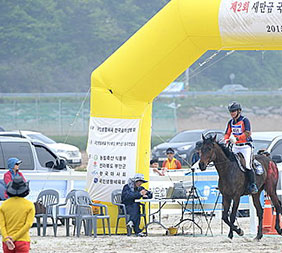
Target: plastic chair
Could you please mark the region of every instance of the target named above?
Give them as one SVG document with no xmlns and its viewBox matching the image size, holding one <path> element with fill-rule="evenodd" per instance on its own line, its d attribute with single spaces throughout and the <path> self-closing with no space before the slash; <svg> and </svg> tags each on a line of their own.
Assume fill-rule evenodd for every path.
<svg viewBox="0 0 282 253">
<path fill-rule="evenodd" d="M 79 217 L 80 221 L 77 225 L 77 236 L 79 236 L 80 232 L 81 224 L 81 220 L 92 220 L 87 216 L 91 213 L 87 210 L 87 206 L 90 206 L 93 218 L 92 222 L 93 224 L 94 233 L 94 237 L 98 236 L 97 235 L 97 220 L 100 219 L 102 220 L 104 236 L 105 234 L 105 224 L 104 220 L 107 220 L 108 228 L 109 235 L 111 235 L 110 222 L 110 217 L 108 214 L 108 210 L 106 205 L 94 203 L 92 202 L 88 192 L 80 190 L 79 190 L 75 192 L 76 199 L 77 209 L 78 214 L 83 218 Z M 99 213 L 97 214 L 93 214 L 92 207 L 92 206 L 97 207 L 99 207 Z M 89 224 L 87 226 L 89 229 Z"/>
<path fill-rule="evenodd" d="M 76 190 L 71 190 L 67 195 L 65 201 L 65 203 L 57 205 L 56 208 L 56 226 L 58 223 L 58 219 L 63 220 L 65 221 L 66 231 L 66 236 L 69 236 L 70 219 L 74 220 L 76 222 L 74 223 L 76 226 L 77 222 L 77 218 L 78 216 L 77 211 L 75 198 L 75 194 Z M 63 208 L 65 209 L 65 214 L 60 214 L 60 209 Z M 74 228 L 74 234 L 75 232 L 75 226 Z"/>
<path fill-rule="evenodd" d="M 122 194 L 122 190 L 118 189 L 116 190 L 114 190 L 111 195 L 111 200 L 112 204 L 116 205 L 118 208 L 118 214 L 116 224 L 116 229 L 115 233 L 117 236 L 119 220 L 122 218 L 125 218 L 126 225 L 129 221 L 129 217 L 130 218 L 126 211 L 126 208 L 124 204 L 122 204 L 121 196 Z M 129 229 L 128 231 L 127 229 L 127 235 L 131 234 L 130 233 Z"/>
<path fill-rule="evenodd" d="M 96 239 L 97 235 L 97 218 L 93 213 L 92 207 L 89 205 L 80 204 L 78 205 L 77 206 L 77 218 L 76 223 L 77 237 L 81 236 L 80 235 L 81 225 L 82 222 L 85 222 L 85 235 L 87 235 L 91 236 L 92 234 L 92 229 L 94 232 L 94 236 Z"/>
<path fill-rule="evenodd" d="M 125 205 L 123 204 L 121 199 L 122 191 L 121 189 L 116 189 L 118 190 L 114 190 L 111 195 L 111 202 L 118 207 L 118 213 L 116 225 L 116 229 L 115 233 L 117 234 L 118 230 L 118 226 L 120 218 L 124 218 L 127 225 L 130 219 L 130 215 L 128 214 L 127 213 Z M 145 205 L 141 203 L 140 202 L 141 208 L 141 217 L 143 217 L 145 226 L 144 227 L 147 234 L 147 227 L 146 212 Z M 131 232 L 127 227 L 127 235 L 130 235 L 131 233 Z"/>
<path fill-rule="evenodd" d="M 54 232 L 54 236 L 56 236 L 57 229 L 56 218 L 53 213 L 53 207 L 55 207 L 59 202 L 59 193 L 55 190 L 51 189 L 47 189 L 40 192 L 37 198 L 36 202 L 38 202 L 42 204 L 46 207 L 46 213 L 38 214 L 35 215 L 37 223 L 37 228 L 38 236 L 40 236 L 40 228 L 41 224 L 40 222 L 41 216 L 43 219 L 43 236 L 46 236 L 47 220 L 47 218 L 51 218 Z"/>
</svg>

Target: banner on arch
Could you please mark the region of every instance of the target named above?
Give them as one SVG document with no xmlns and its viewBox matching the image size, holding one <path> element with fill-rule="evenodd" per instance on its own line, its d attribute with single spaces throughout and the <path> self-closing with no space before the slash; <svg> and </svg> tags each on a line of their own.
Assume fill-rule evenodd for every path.
<svg viewBox="0 0 282 253">
<path fill-rule="evenodd" d="M 87 151 L 88 155 L 87 180 L 87 185 L 88 191 L 92 198 L 96 200 L 107 202 L 111 202 L 111 192 L 116 189 L 121 189 L 124 184 L 126 184 L 128 179 L 134 176 L 136 167 L 137 145 L 139 125 L 139 119 L 100 118 L 96 117 L 90 117 L 89 133 Z"/>
</svg>

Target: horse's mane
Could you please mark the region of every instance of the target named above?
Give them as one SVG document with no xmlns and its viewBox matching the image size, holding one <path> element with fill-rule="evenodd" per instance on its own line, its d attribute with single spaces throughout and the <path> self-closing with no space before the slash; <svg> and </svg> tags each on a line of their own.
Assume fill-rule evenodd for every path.
<svg viewBox="0 0 282 253">
<path fill-rule="evenodd" d="M 227 147 L 222 143 L 215 142 L 220 146 L 220 147 L 224 153 L 231 162 L 236 161 L 237 161 L 237 160 L 233 152 Z"/>
<path fill-rule="evenodd" d="M 227 147 L 222 143 L 220 143 L 216 141 L 215 140 L 216 145 L 217 143 L 218 145 L 222 150 L 226 156 L 231 162 L 236 161 L 237 161 L 237 160 L 233 152 Z M 212 137 L 210 137 L 206 139 L 205 142 L 210 143 L 214 143 L 214 141 Z"/>
</svg>

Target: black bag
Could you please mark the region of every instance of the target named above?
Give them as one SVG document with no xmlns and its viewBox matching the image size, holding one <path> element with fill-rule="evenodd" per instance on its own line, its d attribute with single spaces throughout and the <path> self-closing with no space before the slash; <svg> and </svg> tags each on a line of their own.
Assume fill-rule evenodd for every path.
<svg viewBox="0 0 282 253">
<path fill-rule="evenodd" d="M 41 201 L 37 201 L 39 202 L 34 202 L 35 210 L 35 214 L 45 214 L 46 212 L 46 208 L 42 203 Z"/>
</svg>

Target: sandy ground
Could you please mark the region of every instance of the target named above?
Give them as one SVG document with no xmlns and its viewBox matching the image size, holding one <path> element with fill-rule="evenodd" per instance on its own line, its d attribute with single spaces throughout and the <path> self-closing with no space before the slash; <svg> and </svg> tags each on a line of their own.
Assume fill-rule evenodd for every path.
<svg viewBox="0 0 282 253">
<path fill-rule="evenodd" d="M 227 235 L 229 230 L 227 226 L 223 223 L 223 230 L 221 227 L 221 220 L 217 218 L 213 218 L 211 226 L 213 235 L 209 232 L 207 236 L 201 235 L 199 230 L 195 228 L 195 236 L 193 236 L 193 229 L 190 222 L 185 223 L 179 230 L 177 236 L 173 236 L 165 235 L 165 231 L 156 225 L 149 226 L 149 236 L 141 238 L 133 236 L 129 237 L 125 235 L 117 235 L 107 236 L 99 235 L 96 239 L 82 235 L 80 238 L 74 237 L 65 237 L 65 227 L 61 226 L 58 229 L 58 235 L 55 239 L 53 235 L 52 228 L 48 226 L 47 237 L 36 237 L 36 228 L 31 228 L 31 252 L 128 252 L 182 252 L 203 253 L 226 252 L 246 252 L 255 253 L 259 252 L 270 253 L 278 252 L 282 253 L 282 237 L 277 235 L 266 235 L 258 242 L 252 239 L 256 236 L 250 233 L 249 224 L 249 218 L 238 218 L 239 225 L 244 231 L 246 235 L 239 237 L 235 232 L 233 240 L 228 239 Z M 199 117 L 179 120 L 178 125 L 179 130 L 209 128 L 221 129 L 225 127 L 228 117 L 227 118 L 210 120 L 206 119 L 199 120 Z M 253 126 L 253 131 L 281 131 L 282 117 L 271 118 L 267 118 L 267 116 L 255 117 L 250 116 Z M 163 221 L 166 226 L 170 226 L 177 223 L 178 216 L 173 215 L 164 217 Z M 196 221 L 203 229 L 203 234 L 206 234 L 207 225 L 203 218 L 196 217 Z"/>
<path fill-rule="evenodd" d="M 92 237 L 87 237 L 82 234 L 80 238 L 74 237 L 65 237 L 65 227 L 60 225 L 57 238 L 53 237 L 52 228 L 48 226 L 47 237 L 40 237 L 36 236 L 36 228 L 31 228 L 31 252 L 171 252 L 191 252 L 195 253 L 232 252 L 249 252 L 258 253 L 256 252 L 273 253 L 282 252 L 282 237 L 277 235 L 266 235 L 258 242 L 252 239 L 256 236 L 250 234 L 249 229 L 249 218 L 238 218 L 239 226 L 244 229 L 245 234 L 242 238 L 235 234 L 233 240 L 227 238 L 228 229 L 226 225 L 223 225 L 223 234 L 221 234 L 221 219 L 214 218 L 211 225 L 213 236 L 209 233 L 205 236 L 207 226 L 204 218 L 196 217 L 195 221 L 203 228 L 203 235 L 201 235 L 199 230 L 195 228 L 195 236 L 192 235 L 193 228 L 190 222 L 183 223 L 179 230 L 179 234 L 175 236 L 165 235 L 165 231 L 156 225 L 149 226 L 149 236 L 145 237 L 136 237 L 133 235 L 129 237 L 125 235 L 117 235 L 108 236 L 100 235 L 96 238 Z M 165 225 L 176 224 L 178 217 L 170 216 L 163 219 Z"/>
</svg>

